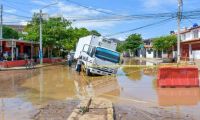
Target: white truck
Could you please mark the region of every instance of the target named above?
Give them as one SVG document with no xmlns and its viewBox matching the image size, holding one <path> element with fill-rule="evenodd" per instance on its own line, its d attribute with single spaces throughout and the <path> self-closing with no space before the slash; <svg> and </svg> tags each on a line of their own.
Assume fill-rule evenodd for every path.
<svg viewBox="0 0 200 120">
<path fill-rule="evenodd" d="M 81 58 L 83 69 L 86 73 L 88 76 L 92 74 L 105 75 L 109 75 L 116 74 L 117 70 L 116 64 L 117 65 L 120 61 L 120 53 L 116 52 L 117 43 L 101 37 L 93 36 L 95 35 L 91 35 L 79 39 L 78 43 L 77 44 L 75 53 L 74 57 L 75 59 L 80 58 Z"/>
</svg>

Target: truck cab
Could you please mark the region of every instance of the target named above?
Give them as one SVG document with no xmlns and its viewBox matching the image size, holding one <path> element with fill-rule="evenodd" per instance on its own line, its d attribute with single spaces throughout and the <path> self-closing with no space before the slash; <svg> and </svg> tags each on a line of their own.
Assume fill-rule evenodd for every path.
<svg viewBox="0 0 200 120">
<path fill-rule="evenodd" d="M 114 43 L 111 41 L 100 39 L 99 38 L 95 39 L 94 38 L 92 39 L 80 39 L 77 45 L 78 48 L 77 49 L 75 53 L 75 56 L 77 56 L 81 57 L 83 68 L 87 75 L 95 74 L 102 75 L 109 75 L 116 74 L 118 68 L 117 67 L 117 66 L 120 61 L 120 53 L 117 52 L 113 49 L 116 49 L 116 43 Z M 81 50 L 80 50 L 80 46 L 83 49 Z M 79 53 L 78 49 L 81 52 Z M 77 51 L 79 54 L 77 55 Z M 87 41 L 91 40 L 90 41 L 90 42 Z M 81 45 L 80 44 L 81 42 Z"/>
<path fill-rule="evenodd" d="M 117 70 L 116 64 L 117 66 L 120 60 L 120 54 L 117 52 L 104 48 L 100 47 L 96 47 L 90 46 L 91 50 L 89 51 L 85 51 L 81 52 L 82 59 L 83 65 L 85 69 L 87 75 L 95 74 L 104 75 L 109 75 L 116 74 Z"/>
</svg>

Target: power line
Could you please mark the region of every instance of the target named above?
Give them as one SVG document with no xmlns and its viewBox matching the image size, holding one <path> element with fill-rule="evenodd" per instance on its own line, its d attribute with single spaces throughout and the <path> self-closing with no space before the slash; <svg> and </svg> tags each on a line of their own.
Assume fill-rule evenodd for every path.
<svg viewBox="0 0 200 120">
<path fill-rule="evenodd" d="M 106 16 L 94 18 L 80 19 L 73 19 L 75 22 L 80 21 L 84 22 L 84 21 L 88 22 L 89 21 L 97 21 L 95 22 L 99 21 L 101 22 L 102 20 L 102 22 L 109 21 L 120 21 L 125 20 L 123 21 L 127 20 L 142 19 L 156 19 L 154 18 L 158 19 L 167 18 L 175 17 L 177 16 L 177 12 L 171 12 L 167 13 L 163 13 L 149 14 L 134 15 L 124 16 L 114 16 L 104 17 Z M 199 16 L 200 12 L 200 11 L 186 11 L 188 12 L 183 12 L 183 15 L 189 17 L 195 16 L 193 17 Z"/>
<path fill-rule="evenodd" d="M 182 19 L 186 19 L 187 20 L 192 24 L 193 24 L 193 22 L 189 17 L 183 16 L 182 15 Z"/>
<path fill-rule="evenodd" d="M 33 4 L 29 4 L 25 2 L 19 2 L 19 0 L 15 1 L 11 0 L 2 0 L 4 3 L 9 2 L 7 3 L 11 4 L 15 5 L 13 4 L 18 5 L 25 5 L 27 7 L 39 6 L 40 5 Z"/>
<path fill-rule="evenodd" d="M 86 22 L 94 21 L 92 22 L 99 22 L 114 21 L 123 21 L 127 20 L 142 19 L 147 19 L 162 18 L 167 18 L 176 16 L 176 13 L 158 13 L 156 14 L 151 14 L 135 15 L 131 15 L 127 16 L 129 15 L 124 16 L 118 15 L 107 17 L 104 16 L 99 18 L 95 18 L 81 19 L 74 19 L 74 17 L 71 21 L 75 22 L 79 21 Z M 188 16 L 189 13 L 189 16 L 193 16 L 194 17 L 198 15 L 199 15 L 200 11 L 191 11 L 188 13 L 187 11 L 185 16 Z M 11 13 L 6 13 L 8 14 L 20 17 L 27 18 L 32 18 L 30 17 L 20 15 L 18 15 Z M 88 8 L 89 9 L 95 10 L 94 9 L 90 7 L 85 6 L 83 6 Z M 66 0 L 71 2 L 75 3 L 74 2 L 70 0 Z M 112 15 L 114 15 L 113 13 Z"/>
<path fill-rule="evenodd" d="M 3 23 L 13 23 L 26 22 L 30 22 L 30 20 L 25 20 L 17 19 L 19 20 L 11 21 L 7 21 Z"/>
<path fill-rule="evenodd" d="M 10 5 L 11 4 L 7 5 L 8 4 L 4 5 L 6 4 L 3 5 L 9 8 L 15 9 L 22 12 L 30 14 L 30 12 L 28 12 L 28 11 L 24 9 L 18 8 L 15 7 Z"/>
<path fill-rule="evenodd" d="M 118 15 L 120 14 L 116 14 L 112 12 L 109 12 L 101 10 L 94 8 L 84 5 L 81 4 L 77 2 L 69 0 L 66 0 L 66 1 L 79 6 L 87 9 L 95 11 L 101 13 L 111 15 Z M 119 15 L 122 16 L 124 15 Z"/>
<path fill-rule="evenodd" d="M 177 12 L 173 13 L 165 13 L 151 14 L 147 14 L 142 16 L 140 15 L 132 15 L 126 16 L 128 15 L 122 15 L 116 14 L 112 12 L 108 12 L 97 9 L 84 5 L 81 4 L 77 2 L 70 0 L 65 0 L 76 5 L 83 7 L 87 9 L 96 11 L 102 13 L 112 15 L 116 15 L 111 17 L 116 17 L 114 18 L 104 18 L 106 17 L 100 18 L 91 18 L 87 19 L 89 18 L 85 19 L 75 19 L 72 21 L 95 21 L 93 20 L 98 21 L 103 21 L 104 23 L 104 20 L 117 21 L 124 19 L 125 20 L 139 19 L 154 18 L 166 18 L 173 17 L 177 16 Z M 199 14 L 200 14 L 199 10 L 198 13 Z M 120 17 L 122 18 L 119 18 Z"/>
<path fill-rule="evenodd" d="M 152 26 L 158 24 L 165 22 L 166 22 L 173 19 L 175 17 L 171 17 L 173 18 L 170 18 L 156 22 L 149 24 L 139 27 L 132 29 L 128 30 L 115 33 L 109 35 L 103 36 L 105 37 L 109 37 L 117 35 L 131 32 L 137 30 L 141 29 Z"/>
<path fill-rule="evenodd" d="M 15 14 L 14 13 L 4 12 L 5 14 L 10 15 L 17 16 L 18 17 L 25 18 L 32 19 L 32 17 L 26 16 Z"/>
</svg>

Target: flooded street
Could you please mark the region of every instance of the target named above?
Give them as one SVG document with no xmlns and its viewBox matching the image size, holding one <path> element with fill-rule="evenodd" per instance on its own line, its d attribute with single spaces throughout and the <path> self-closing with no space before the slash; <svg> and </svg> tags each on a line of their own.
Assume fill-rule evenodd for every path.
<svg viewBox="0 0 200 120">
<path fill-rule="evenodd" d="M 64 101 L 77 100 L 82 99 L 89 96 L 93 96 L 104 97 L 110 99 L 119 110 L 117 110 L 119 116 L 117 118 L 124 114 L 130 119 L 131 106 L 134 107 L 138 107 L 142 110 L 145 106 L 148 110 L 154 107 L 161 109 L 166 109 L 166 110 L 174 113 L 177 120 L 182 115 L 189 117 L 197 120 L 200 116 L 197 111 L 200 111 L 200 88 L 157 88 L 156 83 L 156 76 L 157 72 L 152 63 L 142 61 L 130 60 L 129 59 L 125 61 L 126 65 L 147 65 L 153 67 L 129 67 L 119 68 L 117 76 L 94 76 L 88 77 L 84 74 L 79 75 L 73 68 L 69 68 L 64 65 L 51 66 L 33 70 L 2 71 L 0 73 L 0 120 L 19 120 L 26 119 L 24 120 L 32 119 L 31 117 L 36 110 L 42 106 L 44 106 L 51 102 L 60 101 Z"/>
</svg>

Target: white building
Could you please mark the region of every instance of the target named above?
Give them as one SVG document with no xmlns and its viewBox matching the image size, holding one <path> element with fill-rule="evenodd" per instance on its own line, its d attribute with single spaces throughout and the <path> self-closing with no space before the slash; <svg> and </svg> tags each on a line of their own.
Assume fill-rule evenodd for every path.
<svg viewBox="0 0 200 120">
<path fill-rule="evenodd" d="M 181 58 L 184 59 L 191 60 L 195 60 L 200 59 L 200 26 L 199 26 L 196 24 L 194 24 L 193 27 L 189 28 L 190 29 L 185 28 L 182 30 L 181 31 Z"/>
</svg>

